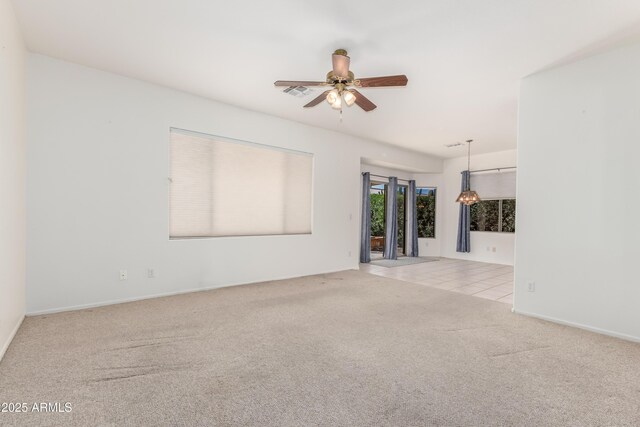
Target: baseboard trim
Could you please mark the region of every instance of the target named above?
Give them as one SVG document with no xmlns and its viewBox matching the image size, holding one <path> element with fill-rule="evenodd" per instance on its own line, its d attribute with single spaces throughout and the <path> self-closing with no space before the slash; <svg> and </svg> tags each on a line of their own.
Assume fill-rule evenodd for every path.
<svg viewBox="0 0 640 427">
<path fill-rule="evenodd" d="M 442 258 L 446 258 L 458 260 L 468 261 L 475 262 L 479 262 L 483 263 L 501 265 L 514 267 L 514 263 L 512 262 L 505 262 L 492 260 L 488 260 L 480 259 L 473 257 L 470 256 L 466 257 L 462 256 L 458 256 L 454 254 L 449 254 L 451 255 L 441 255 Z"/>
<path fill-rule="evenodd" d="M 609 336 L 633 342 L 640 343 L 640 337 L 629 335 L 608 330 L 561 319 L 549 316 L 519 310 L 514 308 L 512 311 L 517 314 L 540 319 L 563 325 L 577 328 L 600 334 Z"/>
<path fill-rule="evenodd" d="M 297 275 L 272 278 L 248 282 L 212 285 L 175 291 L 118 299 L 85 304 L 48 309 L 31 311 L 27 311 L 26 316 L 35 316 L 87 309 L 132 302 L 178 295 L 190 293 L 207 291 L 217 289 L 235 286 L 240 286 L 273 281 L 293 279 L 297 278 L 317 275 L 322 274 L 326 274 L 349 270 L 355 270 L 358 268 L 351 266 L 334 270 L 322 271 L 306 275 Z"/>
<path fill-rule="evenodd" d="M 3 358 L 10 345 L 18 331 L 23 322 L 25 315 L 22 315 L 9 336 L 4 344 L 0 350 L 0 360 L 1 362 Z"/>
</svg>

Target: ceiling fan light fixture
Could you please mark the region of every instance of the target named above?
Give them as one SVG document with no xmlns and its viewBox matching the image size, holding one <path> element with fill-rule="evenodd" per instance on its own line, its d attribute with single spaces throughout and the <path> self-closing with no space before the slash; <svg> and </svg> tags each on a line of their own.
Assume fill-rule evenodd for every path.
<svg viewBox="0 0 640 427">
<path fill-rule="evenodd" d="M 338 96 L 332 104 L 331 102 L 331 107 L 334 109 L 340 110 L 342 107 L 342 100 L 339 94 Z"/>
<path fill-rule="evenodd" d="M 339 99 L 339 94 L 337 90 L 335 88 L 327 93 L 326 98 L 327 102 L 332 105 L 336 102 L 337 99 Z"/>
<path fill-rule="evenodd" d="M 375 77 L 357 78 L 350 69 L 350 59 L 345 49 L 337 49 L 332 56 L 332 69 L 327 73 L 324 81 L 278 80 L 273 84 L 277 87 L 285 87 L 289 88 L 302 87 L 326 87 L 328 88 L 302 107 L 305 108 L 314 107 L 326 100 L 334 109 L 341 110 L 344 102 L 347 106 L 357 105 L 366 112 L 376 109 L 376 105 L 355 88 L 390 87 L 406 86 L 408 81 L 406 75 L 399 75 Z"/>
<path fill-rule="evenodd" d="M 355 103 L 356 99 L 355 95 L 351 92 L 347 90 L 343 94 L 344 100 L 348 107 L 352 106 Z"/>
</svg>

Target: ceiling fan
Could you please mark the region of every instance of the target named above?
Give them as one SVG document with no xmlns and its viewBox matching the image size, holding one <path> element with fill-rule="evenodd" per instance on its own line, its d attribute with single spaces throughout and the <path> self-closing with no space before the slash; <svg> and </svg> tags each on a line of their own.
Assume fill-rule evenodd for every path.
<svg viewBox="0 0 640 427">
<path fill-rule="evenodd" d="M 304 106 L 306 108 L 315 106 L 325 100 L 335 109 L 341 110 L 344 102 L 348 107 L 355 103 L 367 112 L 376 108 L 376 105 L 354 88 L 380 87 L 401 86 L 406 86 L 408 81 L 406 75 L 399 75 L 379 77 L 361 78 L 356 79 L 353 72 L 349 70 L 350 60 L 346 50 L 342 49 L 338 49 L 333 53 L 332 58 L 333 69 L 328 72 L 325 81 L 283 81 L 279 80 L 274 83 L 275 86 L 297 87 L 302 86 L 329 86 L 333 88 L 327 90 Z"/>
</svg>

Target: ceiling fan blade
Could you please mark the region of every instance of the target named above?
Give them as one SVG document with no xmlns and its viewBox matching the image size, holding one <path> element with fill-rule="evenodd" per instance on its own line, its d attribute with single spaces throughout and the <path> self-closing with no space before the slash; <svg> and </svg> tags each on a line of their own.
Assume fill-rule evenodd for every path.
<svg viewBox="0 0 640 427">
<path fill-rule="evenodd" d="M 326 99 L 327 93 L 331 90 L 327 90 L 311 101 L 308 104 L 304 105 L 304 108 L 312 107 L 317 105 Z"/>
<path fill-rule="evenodd" d="M 327 84 L 326 82 L 308 81 L 283 81 L 279 80 L 274 83 L 275 86 L 285 86 L 289 87 L 304 86 L 322 86 Z"/>
<path fill-rule="evenodd" d="M 347 78 L 349 75 L 350 57 L 346 55 L 346 51 L 342 51 L 338 50 L 336 53 L 332 54 L 333 74 L 337 77 Z"/>
<path fill-rule="evenodd" d="M 371 111 L 378 107 L 377 106 L 367 98 L 355 89 L 349 89 L 348 91 L 355 95 L 356 99 L 355 98 L 355 103 L 359 106 L 365 111 Z"/>
<path fill-rule="evenodd" d="M 358 79 L 353 83 L 358 87 L 374 87 L 397 86 L 406 86 L 408 81 L 406 75 L 395 75 L 393 76 L 375 77 Z"/>
</svg>

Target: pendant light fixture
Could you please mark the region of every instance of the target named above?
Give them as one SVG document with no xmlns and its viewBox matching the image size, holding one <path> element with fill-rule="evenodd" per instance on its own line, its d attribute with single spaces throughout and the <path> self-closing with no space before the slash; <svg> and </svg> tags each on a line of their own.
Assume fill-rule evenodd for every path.
<svg viewBox="0 0 640 427">
<path fill-rule="evenodd" d="M 466 187 L 460 194 L 456 200 L 458 202 L 468 206 L 472 205 L 480 201 L 480 198 L 476 192 L 470 189 L 470 148 L 472 140 L 467 140 L 468 148 L 468 154 L 467 183 Z"/>
</svg>

